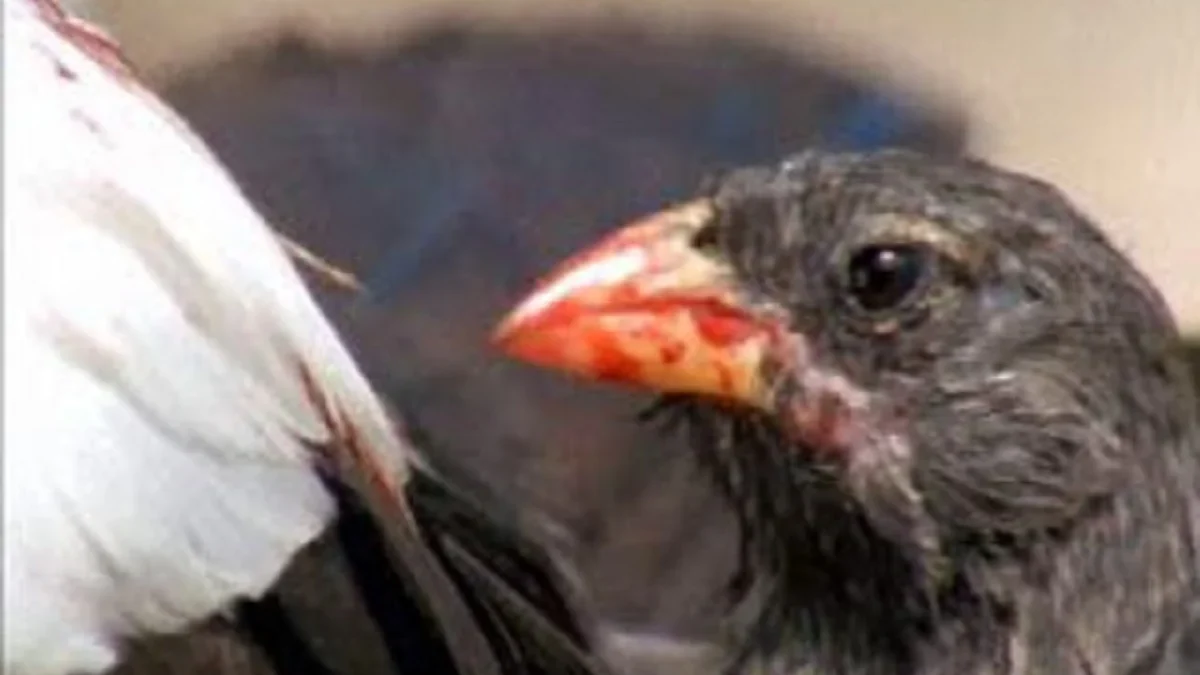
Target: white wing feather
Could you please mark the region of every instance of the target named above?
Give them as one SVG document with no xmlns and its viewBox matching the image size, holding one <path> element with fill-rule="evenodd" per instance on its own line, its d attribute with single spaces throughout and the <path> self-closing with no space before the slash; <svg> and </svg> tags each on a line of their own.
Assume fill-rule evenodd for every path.
<svg viewBox="0 0 1200 675">
<path fill-rule="evenodd" d="M 265 225 L 212 155 L 173 113 L 118 72 L 105 68 L 48 24 L 41 8 L 28 0 L 5 0 L 4 415 L 4 670 L 8 673 L 94 672 L 112 665 L 122 636 L 175 630 L 224 608 L 236 597 L 262 594 L 297 550 L 316 536 L 331 516 L 331 502 L 312 468 L 312 449 L 351 428 L 384 476 L 402 482 L 405 453 L 383 409 Z"/>
</svg>

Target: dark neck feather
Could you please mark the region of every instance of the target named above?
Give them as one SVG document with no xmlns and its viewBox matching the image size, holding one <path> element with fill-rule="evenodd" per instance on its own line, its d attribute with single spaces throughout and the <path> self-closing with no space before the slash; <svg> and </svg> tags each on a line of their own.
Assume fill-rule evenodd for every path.
<svg viewBox="0 0 1200 675">
<path fill-rule="evenodd" d="M 836 467 L 805 459 L 815 453 L 790 453 L 788 443 L 766 417 L 714 410 L 712 403 L 683 398 L 666 398 L 646 415 L 668 427 L 682 427 L 704 466 L 735 509 L 741 532 L 741 567 L 731 588 L 733 600 L 742 600 L 753 587 L 758 603 L 740 644 L 739 663 L 752 658 L 789 659 L 818 666 L 817 672 L 894 675 L 913 672 L 922 654 L 953 634 L 956 649 L 990 653 L 999 648 L 996 628 L 1008 620 L 1006 610 L 953 568 L 940 576 L 876 532 L 856 504 L 837 483 Z"/>
</svg>

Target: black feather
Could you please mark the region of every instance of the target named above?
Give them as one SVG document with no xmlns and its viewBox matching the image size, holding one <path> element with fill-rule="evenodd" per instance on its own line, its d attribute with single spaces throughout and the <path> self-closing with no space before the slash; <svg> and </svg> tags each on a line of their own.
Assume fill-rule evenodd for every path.
<svg viewBox="0 0 1200 675">
<path fill-rule="evenodd" d="M 528 533 L 535 530 L 480 482 L 470 479 L 466 473 L 443 459 L 435 471 L 416 471 L 406 487 L 410 503 L 427 541 L 471 607 L 480 629 L 484 632 L 505 674 L 586 675 L 607 672 L 594 653 L 592 629 L 580 590 L 566 574 L 561 561 L 553 560 L 546 540 L 538 541 Z M 410 434 L 426 449 L 434 441 L 411 423 Z M 446 453 L 430 452 L 431 456 L 446 457 Z"/>
</svg>

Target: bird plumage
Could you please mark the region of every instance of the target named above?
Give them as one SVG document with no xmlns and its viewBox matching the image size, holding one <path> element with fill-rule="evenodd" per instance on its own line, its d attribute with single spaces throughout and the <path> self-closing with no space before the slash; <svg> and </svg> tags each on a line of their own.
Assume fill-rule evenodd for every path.
<svg viewBox="0 0 1200 675">
<path fill-rule="evenodd" d="M 523 578 L 554 579 L 553 562 L 538 558 L 532 572 L 483 569 L 464 581 L 457 565 L 434 545 L 445 539 L 470 548 L 473 522 L 452 531 L 428 533 L 445 504 L 412 506 L 407 492 L 419 485 L 424 496 L 441 483 L 416 457 L 308 292 L 273 234 L 212 154 L 176 115 L 139 84 L 104 37 L 42 0 L 5 0 L 5 188 L 4 671 L 20 675 L 103 671 L 118 661 L 123 641 L 140 635 L 175 632 L 265 594 L 296 554 L 328 528 L 338 509 L 334 485 L 354 495 L 384 534 L 388 556 L 418 613 L 439 627 L 453 663 L 467 673 L 537 672 L 538 650 L 514 648 L 533 633 L 514 619 L 533 621 L 545 602 L 539 597 L 503 615 L 490 598 Z M 587 671 L 586 638 L 546 619 L 535 626 L 553 646 L 570 645 L 579 672 Z M 494 524 L 499 535 L 476 548 L 501 552 L 521 539 L 519 530 Z M 516 633 L 500 639 L 493 623 Z M 560 591 L 545 584 L 542 596 Z"/>
<path fill-rule="evenodd" d="M 968 160 L 937 159 L 893 151 L 863 154 L 803 153 L 775 166 L 740 169 L 720 176 L 696 202 L 640 221 L 572 260 L 535 291 L 498 330 L 500 344 L 519 357 L 595 377 L 642 384 L 669 393 L 654 414 L 680 426 L 740 514 L 749 598 L 737 650 L 775 671 L 875 675 L 1120 675 L 1149 672 L 1170 660 L 1200 589 L 1200 423 L 1175 325 L 1159 293 L 1084 215 L 1047 184 Z"/>
</svg>

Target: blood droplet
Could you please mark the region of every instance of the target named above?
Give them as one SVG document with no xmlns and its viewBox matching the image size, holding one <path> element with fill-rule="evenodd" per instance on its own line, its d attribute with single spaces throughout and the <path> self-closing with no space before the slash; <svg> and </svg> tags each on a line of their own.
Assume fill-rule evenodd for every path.
<svg viewBox="0 0 1200 675">
<path fill-rule="evenodd" d="M 660 359 L 664 365 L 673 365 L 679 362 L 682 358 L 686 350 L 685 346 L 679 342 L 672 342 L 662 345 L 659 349 Z"/>
</svg>

